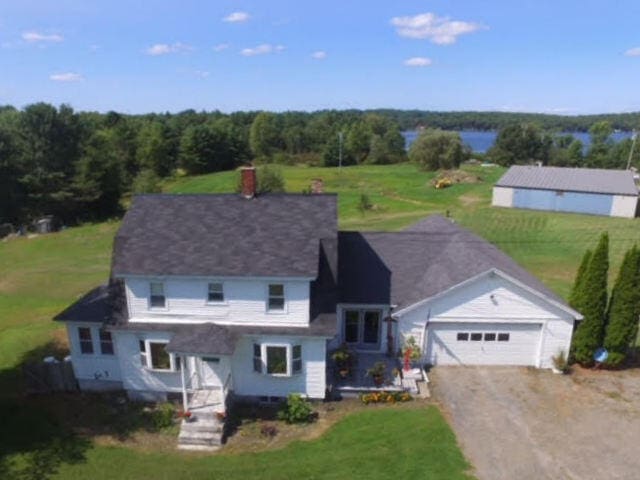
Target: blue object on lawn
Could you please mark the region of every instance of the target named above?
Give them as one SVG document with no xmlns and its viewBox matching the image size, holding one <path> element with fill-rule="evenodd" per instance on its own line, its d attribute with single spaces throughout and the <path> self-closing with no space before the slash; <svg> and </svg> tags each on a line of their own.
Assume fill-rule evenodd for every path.
<svg viewBox="0 0 640 480">
<path fill-rule="evenodd" d="M 608 351 L 604 348 L 601 347 L 596 350 L 593 357 L 595 361 L 601 363 L 605 361 L 608 357 Z"/>
</svg>

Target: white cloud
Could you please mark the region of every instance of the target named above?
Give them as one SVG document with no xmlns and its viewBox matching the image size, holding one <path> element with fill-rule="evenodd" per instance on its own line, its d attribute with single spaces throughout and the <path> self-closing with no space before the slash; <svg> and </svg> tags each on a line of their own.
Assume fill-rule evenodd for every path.
<svg viewBox="0 0 640 480">
<path fill-rule="evenodd" d="M 227 43 L 220 43 L 222 44 L 218 44 L 212 47 L 213 51 L 218 52 L 220 52 L 229 48 L 231 46 Z"/>
<path fill-rule="evenodd" d="M 189 51 L 193 49 L 191 46 L 179 42 L 172 44 L 155 44 L 145 50 L 145 53 L 152 56 L 156 56 L 174 53 Z"/>
<path fill-rule="evenodd" d="M 426 57 L 413 57 L 408 59 L 403 62 L 405 66 L 414 67 L 424 67 L 429 66 L 432 64 L 432 60 Z"/>
<path fill-rule="evenodd" d="M 634 48 L 628 49 L 625 53 L 626 56 L 637 57 L 635 56 L 640 56 L 640 47 L 636 47 Z"/>
<path fill-rule="evenodd" d="M 327 58 L 327 53 L 324 51 L 316 51 L 311 54 L 311 56 L 312 58 L 318 60 L 322 60 Z"/>
<path fill-rule="evenodd" d="M 84 80 L 83 76 L 77 73 L 69 72 L 64 73 L 54 74 L 50 75 L 50 80 L 58 82 L 76 82 Z"/>
<path fill-rule="evenodd" d="M 22 39 L 30 43 L 47 42 L 58 43 L 64 40 L 63 36 L 56 34 L 44 34 L 39 32 L 33 31 L 22 32 Z"/>
<path fill-rule="evenodd" d="M 396 27 L 396 31 L 400 36 L 415 39 L 427 39 L 436 44 L 443 45 L 449 45 L 455 43 L 458 36 L 475 32 L 487 28 L 480 24 L 476 23 L 452 20 L 448 17 L 440 17 L 433 13 L 425 13 L 412 16 L 395 17 L 391 19 L 391 24 Z"/>
<path fill-rule="evenodd" d="M 249 20 L 250 16 L 247 12 L 239 11 L 230 14 L 226 16 L 221 19 L 225 22 L 230 23 L 241 23 L 245 22 Z"/>
<path fill-rule="evenodd" d="M 276 46 L 269 44 L 262 44 L 252 48 L 246 48 L 240 51 L 241 55 L 246 56 L 253 56 L 269 54 L 273 53 L 282 52 L 286 48 L 282 45 L 276 45 Z"/>
</svg>

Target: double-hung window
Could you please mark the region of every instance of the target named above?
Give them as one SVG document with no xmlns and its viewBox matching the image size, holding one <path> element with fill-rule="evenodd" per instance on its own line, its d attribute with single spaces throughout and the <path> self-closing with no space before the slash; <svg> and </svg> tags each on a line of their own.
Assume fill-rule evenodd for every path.
<svg viewBox="0 0 640 480">
<path fill-rule="evenodd" d="M 153 370 L 162 371 L 176 371 L 180 369 L 179 357 L 174 356 L 166 351 L 166 347 L 167 343 L 159 341 L 139 340 L 140 357 L 142 366 Z"/>
<path fill-rule="evenodd" d="M 164 290 L 164 284 L 160 282 L 150 282 L 150 291 L 149 304 L 151 308 L 165 308 L 166 304 L 166 300 Z"/>
<path fill-rule="evenodd" d="M 257 343 L 253 345 L 253 370 L 257 373 L 276 376 L 290 376 L 302 372 L 302 349 L 301 345 L 281 345 L 259 344 Z"/>
<path fill-rule="evenodd" d="M 208 303 L 220 303 L 224 302 L 224 294 L 223 283 L 219 282 L 213 282 L 208 284 L 208 295 L 207 299 Z"/>
<path fill-rule="evenodd" d="M 93 354 L 94 352 L 92 339 L 91 328 L 87 327 L 79 327 L 78 330 L 80 350 L 82 354 Z"/>
<path fill-rule="evenodd" d="M 113 341 L 112 337 L 111 332 L 100 328 L 99 333 L 100 345 L 101 355 L 113 355 L 114 353 Z"/>
<path fill-rule="evenodd" d="M 284 284 L 269 284 L 268 289 L 268 311 L 272 312 L 285 311 L 285 299 Z"/>
</svg>

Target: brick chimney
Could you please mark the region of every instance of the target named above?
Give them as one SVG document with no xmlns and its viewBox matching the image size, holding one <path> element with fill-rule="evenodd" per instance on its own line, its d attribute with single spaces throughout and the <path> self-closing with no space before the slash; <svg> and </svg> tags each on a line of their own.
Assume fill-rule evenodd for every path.
<svg viewBox="0 0 640 480">
<path fill-rule="evenodd" d="M 322 179 L 320 178 L 316 178 L 311 180 L 311 193 L 314 194 L 319 194 L 324 193 L 324 184 Z"/>
<path fill-rule="evenodd" d="M 257 185 L 256 172 L 256 168 L 252 166 L 244 167 L 240 168 L 241 180 L 241 192 L 242 196 L 248 199 L 252 198 L 256 195 Z"/>
</svg>

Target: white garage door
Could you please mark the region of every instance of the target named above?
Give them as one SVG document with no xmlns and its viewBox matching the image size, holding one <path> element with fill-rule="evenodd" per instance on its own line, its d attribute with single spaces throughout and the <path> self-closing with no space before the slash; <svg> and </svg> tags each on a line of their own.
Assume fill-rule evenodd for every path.
<svg viewBox="0 0 640 480">
<path fill-rule="evenodd" d="M 428 363 L 436 365 L 535 365 L 541 332 L 541 324 L 441 323 L 432 323 L 427 327 L 426 356 Z"/>
</svg>

